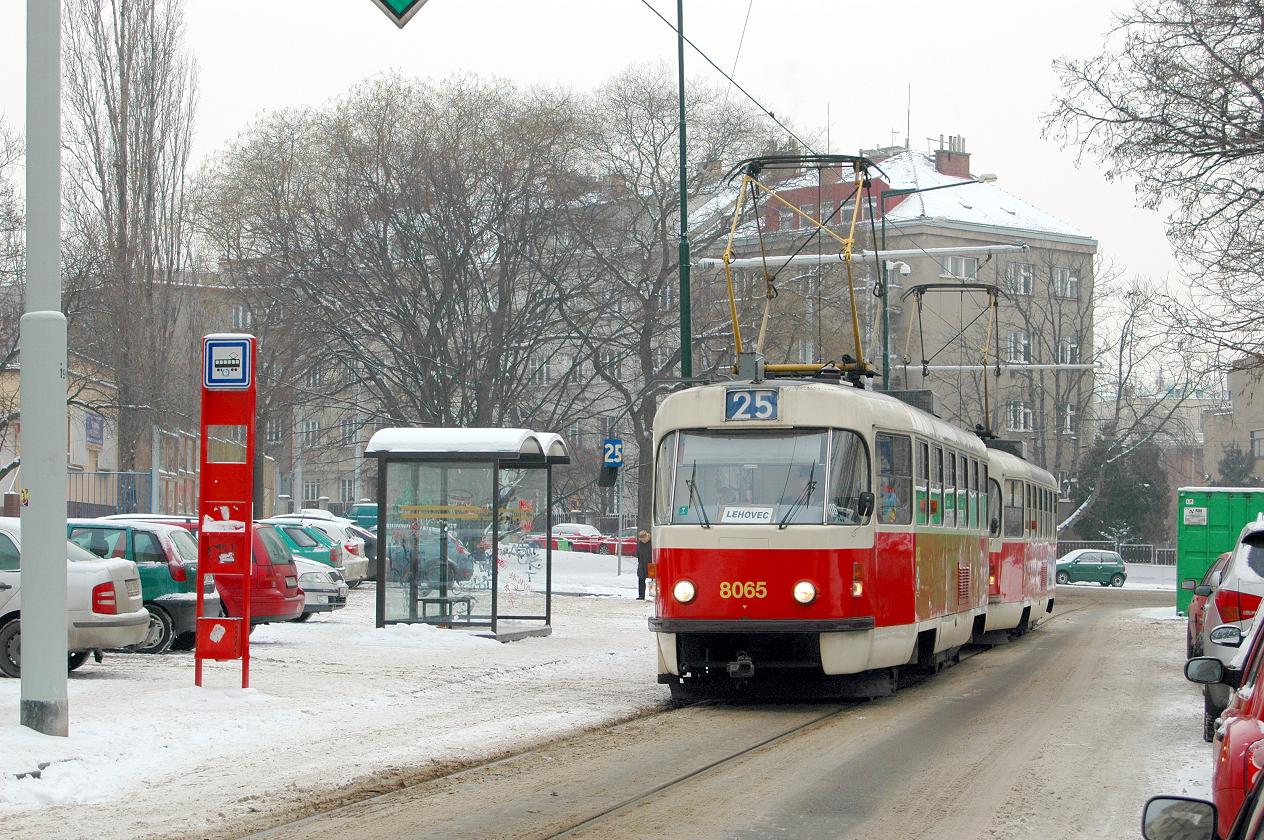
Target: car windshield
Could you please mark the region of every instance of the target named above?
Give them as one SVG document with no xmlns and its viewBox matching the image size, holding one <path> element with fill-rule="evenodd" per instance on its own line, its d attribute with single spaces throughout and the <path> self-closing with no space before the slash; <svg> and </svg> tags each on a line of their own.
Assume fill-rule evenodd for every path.
<svg viewBox="0 0 1264 840">
<path fill-rule="evenodd" d="M 67 559 L 74 562 L 78 562 L 93 561 L 101 559 L 96 555 L 70 541 L 67 541 Z"/>
<path fill-rule="evenodd" d="M 266 550 L 266 562 L 272 565 L 285 565 L 293 562 L 293 558 L 289 550 L 271 527 L 261 526 L 255 526 L 257 531 Z M 256 560 L 261 559 L 256 556 Z"/>
<path fill-rule="evenodd" d="M 1250 533 L 1243 539 L 1237 550 L 1237 561 L 1235 565 L 1240 573 L 1247 570 L 1256 577 L 1264 577 L 1264 532 Z"/>
<path fill-rule="evenodd" d="M 303 548 L 309 548 L 318 546 L 318 542 L 310 535 L 306 529 L 296 526 L 284 526 L 283 529 L 296 546 Z"/>
<path fill-rule="evenodd" d="M 196 541 L 186 529 L 180 528 L 171 530 L 168 535 L 180 558 L 184 563 L 197 564 L 197 546 Z"/>
<path fill-rule="evenodd" d="M 774 524 L 859 524 L 869 518 L 859 516 L 860 493 L 869 491 L 869 462 L 866 447 L 858 435 L 848 431 L 806 430 L 764 430 L 747 432 L 683 431 L 679 433 L 670 521 L 674 524 Z M 661 468 L 671 469 L 670 459 Z"/>
</svg>

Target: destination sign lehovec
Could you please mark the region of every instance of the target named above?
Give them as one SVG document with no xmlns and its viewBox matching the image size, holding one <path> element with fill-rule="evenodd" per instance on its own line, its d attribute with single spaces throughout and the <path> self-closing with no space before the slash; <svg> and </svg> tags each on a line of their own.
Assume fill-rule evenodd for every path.
<svg viewBox="0 0 1264 840">
<path fill-rule="evenodd" d="M 425 4 L 428 0 L 373 0 L 374 4 L 378 7 L 402 29 L 409 21 Z"/>
</svg>

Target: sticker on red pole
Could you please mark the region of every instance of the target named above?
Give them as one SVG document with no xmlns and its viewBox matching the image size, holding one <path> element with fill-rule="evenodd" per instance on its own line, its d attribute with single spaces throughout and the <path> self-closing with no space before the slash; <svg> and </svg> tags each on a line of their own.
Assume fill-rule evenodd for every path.
<svg viewBox="0 0 1264 840">
<path fill-rule="evenodd" d="M 256 402 L 255 361 L 257 342 L 254 336 L 239 334 L 214 334 L 203 338 L 198 535 L 199 549 L 195 684 L 202 685 L 204 661 L 241 660 L 241 687 L 249 687 L 249 631 L 251 610 L 252 549 L 254 508 L 253 489 Z M 212 578 L 220 596 L 221 615 L 206 615 L 203 596 L 208 578 Z"/>
</svg>

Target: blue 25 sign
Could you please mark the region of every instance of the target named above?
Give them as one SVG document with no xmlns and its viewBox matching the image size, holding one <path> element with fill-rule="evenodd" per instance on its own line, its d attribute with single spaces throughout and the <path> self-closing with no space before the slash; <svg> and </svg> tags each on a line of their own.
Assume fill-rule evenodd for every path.
<svg viewBox="0 0 1264 840">
<path fill-rule="evenodd" d="M 623 448 L 624 444 L 622 439 L 614 438 L 608 438 L 603 441 L 602 447 L 603 457 L 603 465 L 611 467 L 621 467 L 623 463 Z"/>
<path fill-rule="evenodd" d="M 726 391 L 725 421 L 778 420 L 778 391 L 774 389 L 735 389 Z"/>
</svg>

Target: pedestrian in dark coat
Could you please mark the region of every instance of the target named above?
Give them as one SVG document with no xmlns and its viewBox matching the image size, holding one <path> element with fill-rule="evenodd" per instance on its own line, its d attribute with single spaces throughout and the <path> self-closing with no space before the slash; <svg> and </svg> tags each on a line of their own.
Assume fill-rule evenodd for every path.
<svg viewBox="0 0 1264 840">
<path fill-rule="evenodd" d="M 645 600 L 646 585 L 649 565 L 652 561 L 652 549 L 649 532 L 641 529 L 638 534 L 636 551 L 637 555 L 638 600 Z"/>
</svg>

